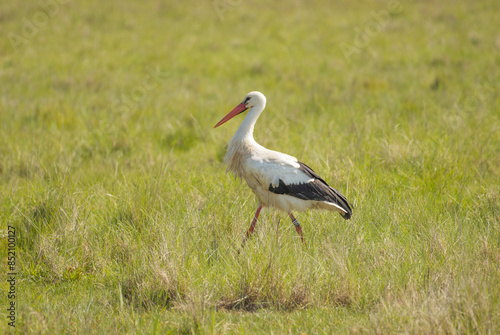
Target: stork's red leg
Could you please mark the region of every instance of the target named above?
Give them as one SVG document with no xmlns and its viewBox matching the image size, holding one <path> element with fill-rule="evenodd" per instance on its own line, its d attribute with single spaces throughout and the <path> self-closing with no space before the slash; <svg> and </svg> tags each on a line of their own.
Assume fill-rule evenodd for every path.
<svg viewBox="0 0 500 335">
<path fill-rule="evenodd" d="M 299 222 L 298 221 L 293 215 L 291 212 L 288 212 L 289 215 L 292 221 L 292 222 L 296 228 L 296 230 L 300 237 L 302 242 L 305 243 L 302 231 L 302 229 Z"/>
<path fill-rule="evenodd" d="M 253 232 L 257 221 L 261 210 L 262 210 L 262 205 L 259 205 L 259 206 L 256 211 L 255 215 L 253 219 L 250 227 L 247 232 L 246 237 L 248 238 Z"/>
<path fill-rule="evenodd" d="M 246 236 L 243 241 L 242 244 L 242 246 L 243 248 L 248 238 L 253 232 L 257 221 L 261 210 L 262 210 L 262 205 L 259 204 L 254 217 L 252 221 L 251 225 L 246 234 Z M 238 253 L 239 255 L 239 250 Z"/>
</svg>

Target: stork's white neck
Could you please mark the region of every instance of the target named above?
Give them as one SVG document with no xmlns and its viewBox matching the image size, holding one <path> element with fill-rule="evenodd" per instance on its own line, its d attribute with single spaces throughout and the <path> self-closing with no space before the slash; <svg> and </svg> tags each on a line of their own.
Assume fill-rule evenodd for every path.
<svg viewBox="0 0 500 335">
<path fill-rule="evenodd" d="M 250 109 L 247 115 L 239 127 L 235 134 L 231 140 L 231 142 L 247 140 L 248 141 L 254 141 L 253 136 L 254 127 L 257 120 L 260 115 L 265 107 L 265 102 L 264 100 Z"/>
<path fill-rule="evenodd" d="M 253 139 L 253 132 L 256 121 L 264 109 L 266 102 L 264 98 L 255 105 L 249 110 L 247 115 L 230 141 L 225 158 L 225 162 L 227 163 L 227 171 L 231 171 L 241 178 L 245 177 L 244 157 L 250 153 L 262 147 Z"/>
</svg>

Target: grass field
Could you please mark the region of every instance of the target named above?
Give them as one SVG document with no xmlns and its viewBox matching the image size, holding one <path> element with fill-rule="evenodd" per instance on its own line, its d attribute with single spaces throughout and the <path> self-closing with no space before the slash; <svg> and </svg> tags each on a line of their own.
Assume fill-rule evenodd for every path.
<svg viewBox="0 0 500 335">
<path fill-rule="evenodd" d="M 323 334 L 500 334 L 500 35 L 500 1 L 300 1 L 272 3 L 264 1 L 101 1 L 43 0 L 39 2 L 11 1 L 0 9 L 0 219 L 2 223 L 0 305 L 0 333 L 35 334 L 80 333 L 171 334 Z M 303 246 L 285 213 L 264 209 L 254 235 L 239 254 L 240 244 L 258 203 L 245 184 L 224 173 L 225 146 L 242 120 L 241 116 L 214 130 L 213 126 L 253 89 L 265 93 L 269 102 L 257 125 L 254 138 L 265 147 L 294 155 L 314 169 L 353 203 L 354 213 L 351 222 L 327 212 L 295 213 L 303 227 L 308 246 Z M 15 300 L 8 297 L 8 230 L 15 229 Z M 16 302 L 15 328 L 8 325 L 10 301 Z"/>
</svg>

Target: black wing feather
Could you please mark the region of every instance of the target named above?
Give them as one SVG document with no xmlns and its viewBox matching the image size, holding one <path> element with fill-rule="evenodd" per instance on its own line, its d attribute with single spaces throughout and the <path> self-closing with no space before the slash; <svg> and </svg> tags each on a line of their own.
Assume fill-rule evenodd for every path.
<svg viewBox="0 0 500 335">
<path fill-rule="evenodd" d="M 314 180 L 313 181 L 306 183 L 286 185 L 280 178 L 278 187 L 269 186 L 269 191 L 278 194 L 285 194 L 304 200 L 327 201 L 336 204 L 348 212 L 342 217 L 346 219 L 350 219 L 352 212 L 351 205 L 343 195 L 338 191 L 330 186 L 309 167 L 305 163 L 297 162 L 301 166 L 298 168 Z"/>
</svg>

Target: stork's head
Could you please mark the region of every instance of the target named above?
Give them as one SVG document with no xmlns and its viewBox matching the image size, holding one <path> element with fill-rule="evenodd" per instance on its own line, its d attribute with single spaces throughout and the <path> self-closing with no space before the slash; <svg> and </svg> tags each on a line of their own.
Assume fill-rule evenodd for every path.
<svg viewBox="0 0 500 335">
<path fill-rule="evenodd" d="M 249 109 L 251 109 L 256 106 L 261 107 L 258 109 L 262 110 L 265 107 L 266 99 L 264 95 L 260 92 L 256 91 L 252 91 L 246 95 L 242 102 L 237 106 L 228 114 L 213 127 L 215 128 L 221 125 L 237 115 L 242 113 Z"/>
</svg>

